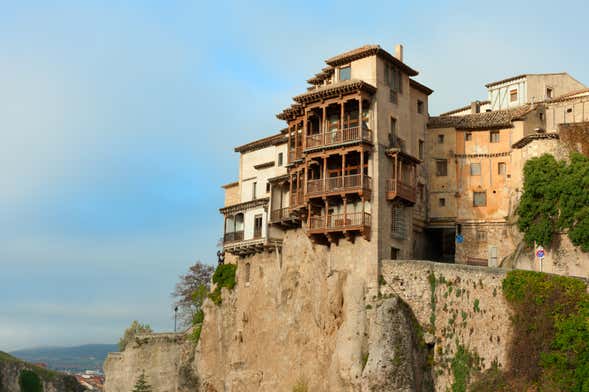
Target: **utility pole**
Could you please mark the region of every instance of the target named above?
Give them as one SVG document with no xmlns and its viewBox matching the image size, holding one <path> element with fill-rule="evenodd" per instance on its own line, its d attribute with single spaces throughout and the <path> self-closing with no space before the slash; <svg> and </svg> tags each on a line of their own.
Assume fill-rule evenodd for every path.
<svg viewBox="0 0 589 392">
<path fill-rule="evenodd" d="M 174 331 L 176 334 L 177 328 L 177 315 L 178 307 L 177 305 L 174 309 Z"/>
</svg>

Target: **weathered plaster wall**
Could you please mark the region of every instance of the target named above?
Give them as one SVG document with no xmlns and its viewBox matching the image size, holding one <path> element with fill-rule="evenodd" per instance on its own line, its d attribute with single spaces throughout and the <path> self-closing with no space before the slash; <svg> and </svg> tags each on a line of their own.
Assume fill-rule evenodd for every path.
<svg viewBox="0 0 589 392">
<path fill-rule="evenodd" d="M 434 336 L 428 340 L 434 344 L 434 376 L 437 391 L 446 391 L 454 379 L 449 365 L 456 352 L 458 342 L 470 351 L 479 355 L 485 368 L 489 367 L 494 360 L 503 366 L 507 366 L 507 350 L 511 338 L 510 309 L 502 294 L 502 281 L 506 274 L 505 270 L 421 261 L 382 261 L 382 275 L 385 282 L 380 290 L 385 295 L 398 295 L 410 306 L 421 326 Z"/>
<path fill-rule="evenodd" d="M 105 384 L 105 392 L 131 392 L 139 376 L 144 370 L 148 382 L 152 387 L 154 391 L 163 392 L 176 392 L 196 389 L 183 389 L 188 383 L 191 388 L 195 382 L 185 375 L 192 373 L 191 362 L 194 354 L 192 345 L 182 333 L 163 333 L 159 334 L 148 334 L 138 335 L 134 342 L 130 343 L 122 353 L 109 353 L 104 365 L 104 369 L 106 377 Z M 189 372 L 184 371 L 188 364 Z"/>
</svg>

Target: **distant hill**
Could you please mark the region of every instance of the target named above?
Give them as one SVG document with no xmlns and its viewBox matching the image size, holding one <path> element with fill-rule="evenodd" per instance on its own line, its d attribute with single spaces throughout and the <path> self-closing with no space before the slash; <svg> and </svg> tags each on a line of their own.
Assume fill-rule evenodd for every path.
<svg viewBox="0 0 589 392">
<path fill-rule="evenodd" d="M 60 370 L 78 371 L 85 370 L 102 370 L 102 365 L 107 356 L 108 352 L 118 351 L 118 346 L 115 344 L 90 344 L 73 347 L 44 347 L 27 349 L 14 351 L 10 353 L 12 355 L 23 360 L 33 363 L 46 363 L 49 369 Z"/>
</svg>

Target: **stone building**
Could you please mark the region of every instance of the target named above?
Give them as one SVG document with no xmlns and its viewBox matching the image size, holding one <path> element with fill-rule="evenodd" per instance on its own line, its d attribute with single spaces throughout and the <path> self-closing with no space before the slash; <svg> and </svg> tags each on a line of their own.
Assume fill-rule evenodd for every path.
<svg viewBox="0 0 589 392">
<path fill-rule="evenodd" d="M 487 84 L 488 100 L 475 101 L 469 105 L 429 118 L 428 98 L 432 90 L 413 79 L 419 73 L 403 61 L 403 46 L 397 45 L 394 55 L 376 45 L 366 45 L 328 59 L 324 68 L 308 80 L 307 90 L 293 98 L 293 103 L 276 116 L 287 124 L 280 133 L 236 148 L 240 155 L 239 181 L 225 186 L 226 200 L 221 212 L 225 215 L 224 250 L 234 255 L 244 256 L 270 249 L 279 251 L 284 234 L 293 229 L 302 229 L 310 241 L 333 250 L 346 240 L 374 263 L 364 267 L 363 272 L 376 278 L 379 259 L 423 259 L 499 267 L 522 246 L 522 236 L 515 226 L 515 214 L 523 184 L 522 171 L 526 160 L 547 152 L 566 159 L 565 147 L 588 153 L 586 126 L 589 121 L 589 89 L 566 73 L 521 75 Z"/>
</svg>

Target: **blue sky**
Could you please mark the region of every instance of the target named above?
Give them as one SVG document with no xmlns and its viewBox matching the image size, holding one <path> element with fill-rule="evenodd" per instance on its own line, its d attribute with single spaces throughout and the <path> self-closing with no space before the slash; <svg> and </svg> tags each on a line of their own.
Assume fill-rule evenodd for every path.
<svg viewBox="0 0 589 392">
<path fill-rule="evenodd" d="M 583 83 L 589 83 L 586 18 L 589 6 L 578 0 L 557 6 L 551 1 L 497 1 L 489 3 L 467 1 L 291 2 L 89 1 L 0 1 L 0 279 L 0 351 L 33 346 L 115 342 L 133 318 L 148 323 L 160 331 L 173 328 L 169 295 L 178 277 L 195 259 L 213 264 L 222 222 L 218 209 L 224 201 L 220 185 L 234 180 L 237 174 L 237 157 L 232 147 L 269 134 L 284 126 L 273 116 L 290 103 L 290 97 L 305 90 L 305 80 L 323 67 L 323 59 L 366 43 L 377 43 L 390 51 L 399 41 L 405 45 L 405 62 L 420 71 L 418 80 L 436 90 L 429 103 L 432 115 L 485 97 L 484 83 L 521 73 L 567 71 Z"/>
</svg>

